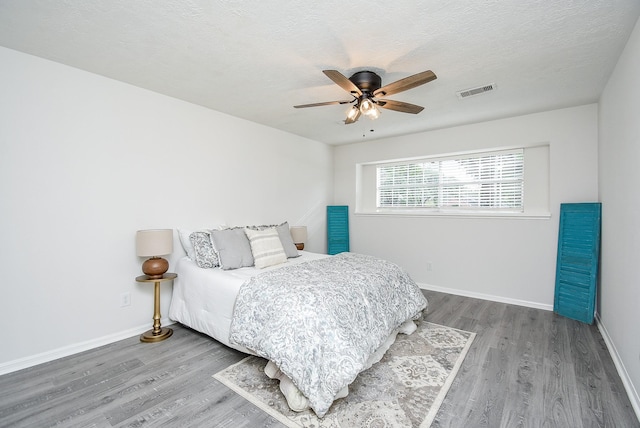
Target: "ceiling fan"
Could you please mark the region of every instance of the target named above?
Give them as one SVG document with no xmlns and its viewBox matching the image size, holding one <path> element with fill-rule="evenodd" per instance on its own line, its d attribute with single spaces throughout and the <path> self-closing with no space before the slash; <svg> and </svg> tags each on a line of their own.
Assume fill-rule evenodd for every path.
<svg viewBox="0 0 640 428">
<path fill-rule="evenodd" d="M 371 71 L 358 71 L 348 78 L 338 71 L 334 70 L 323 70 L 324 74 L 346 91 L 350 93 L 353 99 L 341 101 L 333 101 L 299 105 L 294 106 L 294 108 L 303 108 L 339 104 L 354 104 L 348 112 L 344 124 L 350 124 L 356 122 L 362 114 L 372 119 L 378 118 L 380 114 L 378 107 L 401 112 L 416 114 L 422 111 L 424 107 L 400 101 L 381 99 L 379 97 L 395 94 L 428 83 L 438 77 L 430 70 L 407 77 L 381 87 L 382 81 L 379 75 Z"/>
</svg>

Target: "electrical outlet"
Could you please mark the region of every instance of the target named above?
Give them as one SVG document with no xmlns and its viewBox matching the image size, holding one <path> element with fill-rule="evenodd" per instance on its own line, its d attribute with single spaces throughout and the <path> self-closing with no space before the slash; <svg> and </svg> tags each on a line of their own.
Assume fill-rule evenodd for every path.
<svg viewBox="0 0 640 428">
<path fill-rule="evenodd" d="M 123 307 L 130 306 L 131 304 L 131 296 L 130 292 L 125 292 L 120 295 L 120 306 Z"/>
<path fill-rule="evenodd" d="M 426 270 L 429 272 L 433 271 L 432 270 L 432 263 L 433 262 L 430 261 L 426 262 Z"/>
</svg>

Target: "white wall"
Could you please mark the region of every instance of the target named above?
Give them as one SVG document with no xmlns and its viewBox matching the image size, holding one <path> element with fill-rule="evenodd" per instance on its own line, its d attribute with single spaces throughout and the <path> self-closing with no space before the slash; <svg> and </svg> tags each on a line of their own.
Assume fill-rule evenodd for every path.
<svg viewBox="0 0 640 428">
<path fill-rule="evenodd" d="M 229 225 L 284 222 L 309 226 L 308 250 L 321 252 L 325 250 L 325 206 L 332 197 L 332 147 L 229 116 L 76 69 L 0 47 L 0 248 L 1 296 L 0 325 L 4 326 L 0 351 L 0 367 L 15 367 L 16 362 L 50 353 L 59 357 L 59 350 L 76 351 L 75 344 L 95 344 L 96 338 L 116 338 L 123 332 L 151 326 L 153 313 L 153 286 L 135 283 L 142 260 L 135 256 L 135 231 L 148 228 L 209 227 L 223 222 Z M 167 315 L 171 286 L 162 285 L 162 314 Z M 120 294 L 132 292 L 131 306 L 120 308 Z M 176 238 L 171 266 L 182 252 Z"/>
<path fill-rule="evenodd" d="M 640 20 L 632 34 L 601 97 L 599 117 L 599 190 L 603 208 L 601 270 L 598 311 L 601 324 L 619 367 L 637 413 L 640 418 L 640 399 L 637 392 L 640 387 L 640 336 L 637 329 L 640 324 L 640 272 L 637 267 L 640 256 L 640 167 L 640 84 L 638 80 L 640 73 Z"/>
<path fill-rule="evenodd" d="M 426 287 L 474 296 L 550 309 L 553 303 L 559 208 L 561 202 L 597 201 L 597 105 L 577 107 L 369 142 L 337 147 L 334 152 L 334 203 L 350 205 L 351 250 L 390 259 L 404 266 L 417 282 Z M 354 214 L 357 163 L 507 146 L 534 145 L 541 143 L 550 143 L 550 196 L 551 218 L 519 219 L 428 217 L 395 217 Z M 427 262 L 431 262 L 432 270 L 427 270 Z"/>
</svg>

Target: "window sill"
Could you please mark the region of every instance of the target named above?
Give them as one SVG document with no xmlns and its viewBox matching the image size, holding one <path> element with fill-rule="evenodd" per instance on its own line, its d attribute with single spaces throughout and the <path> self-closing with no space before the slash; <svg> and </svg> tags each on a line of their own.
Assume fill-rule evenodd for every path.
<svg viewBox="0 0 640 428">
<path fill-rule="evenodd" d="M 495 219 L 499 218 L 514 219 L 537 220 L 545 220 L 551 218 L 551 212 L 527 213 L 505 212 L 491 212 L 469 211 L 429 211 L 431 212 L 407 210 L 407 211 L 398 210 L 392 211 L 357 211 L 353 214 L 357 216 L 388 217 L 419 217 L 442 218 L 490 218 Z"/>
</svg>

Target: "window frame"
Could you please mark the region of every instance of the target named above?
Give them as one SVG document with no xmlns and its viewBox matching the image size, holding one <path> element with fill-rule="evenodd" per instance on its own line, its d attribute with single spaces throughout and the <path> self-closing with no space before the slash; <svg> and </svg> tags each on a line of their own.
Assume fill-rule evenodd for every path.
<svg viewBox="0 0 640 428">
<path fill-rule="evenodd" d="M 550 142 L 540 142 L 523 145 L 505 146 L 447 153 L 427 154 L 422 156 L 377 160 L 370 160 L 355 163 L 355 189 L 354 214 L 358 216 L 425 217 L 474 218 L 507 218 L 530 219 L 551 219 L 550 204 Z M 414 163 L 464 157 L 479 157 L 513 150 L 524 150 L 524 159 L 523 210 L 493 210 L 466 208 L 462 209 L 416 208 L 409 207 L 387 208 L 377 207 L 377 166 L 405 163 Z"/>
</svg>

